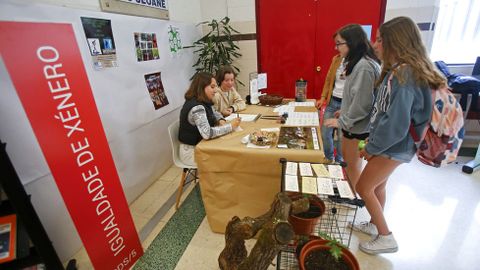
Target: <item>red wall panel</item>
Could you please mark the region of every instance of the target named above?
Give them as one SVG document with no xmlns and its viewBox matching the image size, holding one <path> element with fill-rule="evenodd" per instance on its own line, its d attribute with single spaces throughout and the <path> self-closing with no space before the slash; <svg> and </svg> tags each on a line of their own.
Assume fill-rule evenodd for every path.
<svg viewBox="0 0 480 270">
<path fill-rule="evenodd" d="M 355 1 L 339 0 L 335 1 L 309 0 L 303 0 L 294 2 L 282 0 L 256 0 L 257 28 L 258 71 L 268 73 L 268 86 L 267 93 L 278 93 L 288 97 L 294 97 L 294 82 L 300 78 L 308 79 L 308 98 L 320 98 L 326 74 L 332 58 L 336 53 L 332 36 L 340 27 L 350 23 L 356 23 L 366 25 L 372 25 L 372 40 L 374 39 L 377 28 L 383 20 L 385 8 L 385 0 L 373 0 Z M 316 71 L 317 66 L 321 67 L 320 72 Z"/>
</svg>

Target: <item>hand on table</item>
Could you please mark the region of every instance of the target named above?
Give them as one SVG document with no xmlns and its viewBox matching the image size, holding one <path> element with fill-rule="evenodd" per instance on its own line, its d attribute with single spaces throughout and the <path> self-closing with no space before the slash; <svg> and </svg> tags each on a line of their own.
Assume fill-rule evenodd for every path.
<svg viewBox="0 0 480 270">
<path fill-rule="evenodd" d="M 241 120 L 241 118 L 237 118 L 233 119 L 230 123 L 231 123 L 233 129 L 235 129 L 240 126 Z"/>
</svg>

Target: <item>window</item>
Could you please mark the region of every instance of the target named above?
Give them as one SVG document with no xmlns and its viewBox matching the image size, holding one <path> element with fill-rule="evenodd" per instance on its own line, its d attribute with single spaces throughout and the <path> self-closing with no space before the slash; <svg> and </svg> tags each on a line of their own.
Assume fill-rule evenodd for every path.
<svg viewBox="0 0 480 270">
<path fill-rule="evenodd" d="M 474 63 L 477 56 L 480 56 L 480 0 L 440 0 L 440 7 L 435 30 L 431 53 L 431 57 L 433 61 L 442 60 L 450 64 Z"/>
</svg>

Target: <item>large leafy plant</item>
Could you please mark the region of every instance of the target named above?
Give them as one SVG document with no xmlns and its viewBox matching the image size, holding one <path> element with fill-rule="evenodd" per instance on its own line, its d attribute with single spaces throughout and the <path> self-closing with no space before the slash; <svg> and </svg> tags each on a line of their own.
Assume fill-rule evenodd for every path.
<svg viewBox="0 0 480 270">
<path fill-rule="evenodd" d="M 225 17 L 219 21 L 215 20 L 200 23 L 197 25 L 204 25 L 208 26 L 208 33 L 193 43 L 192 47 L 196 48 L 193 52 L 198 55 L 198 59 L 193 66 L 196 70 L 195 75 L 199 72 L 208 72 L 215 75 L 219 67 L 223 65 L 229 65 L 236 70 L 237 74 L 240 72 L 239 68 L 233 65 L 233 61 L 237 58 L 241 57 L 238 46 L 234 42 L 232 35 L 234 33 L 240 33 L 229 24 L 230 20 L 228 17 Z"/>
</svg>

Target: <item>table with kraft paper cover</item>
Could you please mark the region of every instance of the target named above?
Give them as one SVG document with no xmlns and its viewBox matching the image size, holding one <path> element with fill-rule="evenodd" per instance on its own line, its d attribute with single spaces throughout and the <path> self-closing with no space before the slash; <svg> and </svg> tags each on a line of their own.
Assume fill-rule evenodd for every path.
<svg viewBox="0 0 480 270">
<path fill-rule="evenodd" d="M 262 215 L 269 209 L 275 194 L 281 191 L 281 165 L 278 159 L 285 158 L 292 160 L 320 163 L 325 161 L 319 127 L 317 127 L 317 135 L 321 150 L 285 149 L 280 149 L 275 146 L 268 149 L 261 149 L 247 148 L 245 144 L 241 143 L 242 138 L 251 133 L 262 128 L 268 128 L 281 127 L 282 125 L 274 120 L 259 119 L 254 122 L 242 122 L 240 126 L 244 129 L 212 140 L 204 140 L 197 145 L 195 151 L 195 159 L 198 166 L 198 174 L 202 197 L 205 206 L 206 214 L 211 230 L 218 233 L 224 233 L 227 225 L 233 216 L 237 216 L 241 218 L 248 216 L 255 217 Z M 246 110 L 240 113 L 251 114 L 274 115 L 273 108 L 263 106 L 249 105 Z"/>
</svg>

